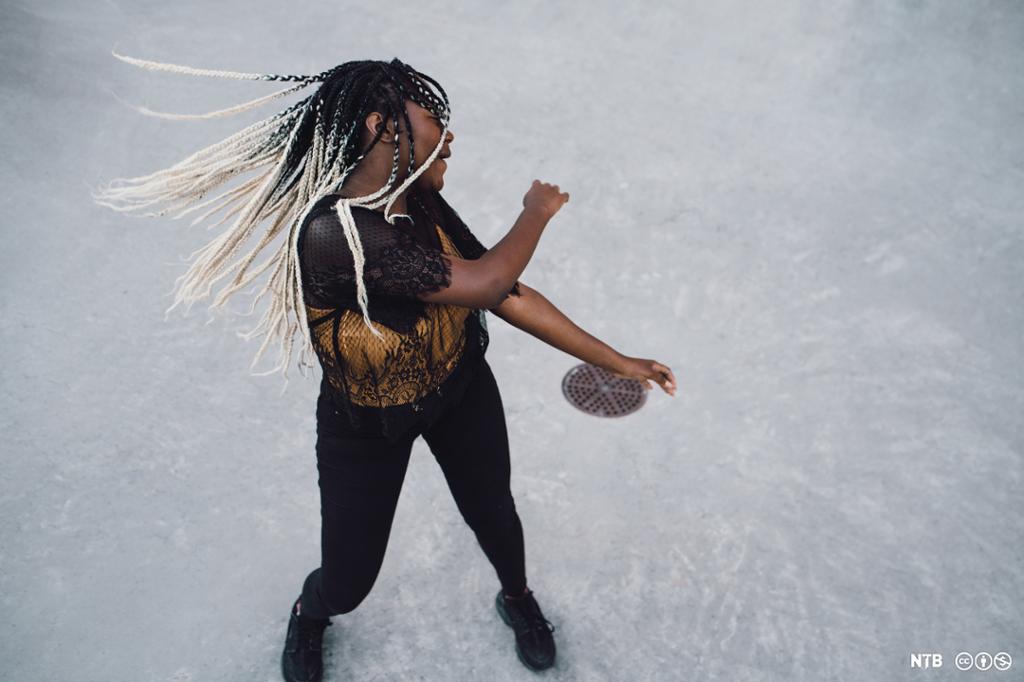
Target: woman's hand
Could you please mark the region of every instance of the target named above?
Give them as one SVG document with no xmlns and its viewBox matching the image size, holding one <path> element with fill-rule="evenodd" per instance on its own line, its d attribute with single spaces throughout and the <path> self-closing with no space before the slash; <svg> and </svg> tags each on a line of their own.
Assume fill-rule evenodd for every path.
<svg viewBox="0 0 1024 682">
<path fill-rule="evenodd" d="M 538 210 L 550 220 L 569 199 L 569 193 L 559 192 L 559 186 L 545 183 L 535 179 L 523 199 L 524 210 L 531 209 Z"/>
<path fill-rule="evenodd" d="M 616 369 L 608 369 L 613 375 L 625 378 L 641 380 L 648 391 L 653 388 L 652 381 L 661 386 L 666 393 L 674 396 L 676 391 L 676 380 L 670 368 L 663 364 L 651 359 L 638 358 L 623 356 Z"/>
</svg>

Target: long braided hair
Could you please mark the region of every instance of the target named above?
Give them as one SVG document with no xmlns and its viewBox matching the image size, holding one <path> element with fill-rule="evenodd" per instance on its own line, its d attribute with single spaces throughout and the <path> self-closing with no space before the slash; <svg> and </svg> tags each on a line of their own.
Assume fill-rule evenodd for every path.
<svg viewBox="0 0 1024 682">
<path fill-rule="evenodd" d="M 378 141 L 390 120 L 395 122 L 395 149 L 390 177 L 380 189 L 366 196 L 345 198 L 334 204 L 355 262 L 357 297 L 366 324 L 377 337 L 384 337 L 370 322 L 363 274 L 364 254 L 350 207 L 385 208 L 384 217 L 393 225 L 398 214 L 387 215 L 396 199 L 432 163 L 446 139 L 450 113 L 447 94 L 435 80 L 397 59 L 350 61 L 314 75 L 257 74 L 194 68 L 138 59 L 111 52 L 116 58 L 146 69 L 232 79 L 293 82 L 297 84 L 230 108 L 199 114 L 172 114 L 136 107 L 143 114 L 176 120 L 210 118 L 237 114 L 319 82 L 316 92 L 279 112 L 185 158 L 169 168 L 136 178 L 117 178 L 92 196 L 98 204 L 145 216 L 160 216 L 195 203 L 172 217 L 176 218 L 215 205 L 191 221 L 193 225 L 227 207 L 226 215 L 207 229 L 212 229 L 239 213 L 233 225 L 188 258 L 196 261 L 175 282 L 175 300 L 164 316 L 183 302 L 188 313 L 193 303 L 208 296 L 215 283 L 235 272 L 232 282 L 211 302 L 210 309 L 221 308 L 230 296 L 273 267 L 268 283 L 252 302 L 249 315 L 268 290 L 272 295 L 270 306 L 257 326 L 239 337 L 266 336 L 249 369 L 254 368 L 273 339 L 280 340 L 280 363 L 260 376 L 282 371 L 287 389 L 287 367 L 292 353 L 295 330 L 300 329 L 305 339 L 298 365 L 312 367 L 313 350 L 303 298 L 297 243 L 301 225 L 319 198 L 335 192 Z M 411 124 L 405 106 L 407 98 L 439 117 L 444 125 L 439 144 L 422 166 L 414 171 L 414 144 Z M 383 114 L 385 121 L 366 148 L 362 149 L 362 123 L 373 110 Z M 240 174 L 263 168 L 267 169 L 233 189 L 198 204 L 210 191 Z M 393 189 L 399 170 L 399 134 L 409 134 L 408 178 Z M 251 269 L 255 257 L 287 226 L 287 239 L 269 259 Z M 256 246 L 245 255 L 228 262 L 263 221 L 272 219 Z M 159 210 L 145 210 L 164 203 Z"/>
</svg>

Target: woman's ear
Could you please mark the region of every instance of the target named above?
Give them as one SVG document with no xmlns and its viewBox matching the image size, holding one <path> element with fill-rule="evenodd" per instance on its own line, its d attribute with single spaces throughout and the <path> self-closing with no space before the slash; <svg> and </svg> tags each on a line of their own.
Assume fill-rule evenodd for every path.
<svg viewBox="0 0 1024 682">
<path fill-rule="evenodd" d="M 365 122 L 369 135 L 367 142 L 372 141 L 384 123 L 384 118 L 380 113 L 375 111 L 368 114 Z M 380 141 L 391 144 L 394 144 L 394 125 L 392 120 L 387 120 L 387 129 L 381 135 Z"/>
</svg>

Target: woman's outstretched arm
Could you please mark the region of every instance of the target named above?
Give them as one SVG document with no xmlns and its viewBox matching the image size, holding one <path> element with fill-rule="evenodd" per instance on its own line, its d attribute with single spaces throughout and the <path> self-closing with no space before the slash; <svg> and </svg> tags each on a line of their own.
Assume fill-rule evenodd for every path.
<svg viewBox="0 0 1024 682">
<path fill-rule="evenodd" d="M 538 291 L 519 281 L 520 296 L 509 296 L 499 305 L 489 310 L 510 324 L 563 351 L 583 361 L 600 367 L 619 376 L 643 380 L 649 390 L 652 385 L 645 380 L 652 380 L 671 395 L 675 395 L 676 381 L 670 368 L 653 360 L 625 356 L 579 327 Z"/>
</svg>

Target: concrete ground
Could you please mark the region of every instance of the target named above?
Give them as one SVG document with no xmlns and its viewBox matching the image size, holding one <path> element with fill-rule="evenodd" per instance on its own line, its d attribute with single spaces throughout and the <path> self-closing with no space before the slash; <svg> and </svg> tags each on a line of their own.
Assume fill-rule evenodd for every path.
<svg viewBox="0 0 1024 682">
<path fill-rule="evenodd" d="M 258 343 L 238 338 L 258 317 L 163 314 L 185 258 L 213 235 L 185 220 L 134 218 L 94 205 L 88 191 L 109 179 L 150 173 L 286 106 L 282 101 L 232 118 L 180 123 L 142 116 L 119 100 L 173 112 L 205 112 L 268 94 L 279 86 L 150 72 L 117 61 L 109 51 L 208 69 L 307 74 L 353 59 L 399 57 L 438 79 L 452 98 L 454 143 L 444 194 L 487 246 L 509 230 L 533 178 L 559 184 L 572 198 L 551 223 L 523 277 L 586 330 L 627 354 L 671 365 L 680 384 L 674 399 L 657 388 L 642 411 L 618 420 L 586 416 L 562 399 L 560 378 L 580 361 L 489 315 L 492 363 L 506 407 L 513 460 L 512 486 L 525 530 L 529 581 L 555 630 L 559 659 L 548 680 L 1016 680 L 1024 663 L 1024 505 L 1021 501 L 1024 398 L 1024 5 L 1008 2 L 546 3 L 34 2 L 11 0 L 1 7 L 4 248 L 0 249 L 0 423 L 5 440 L 0 495 L 1 680 L 276 681 L 289 604 L 320 557 L 314 411 L 319 375 L 281 380 L 247 374 Z M 371 596 L 326 632 L 326 680 L 531 680 L 492 604 L 497 578 L 461 517 L 423 440 L 414 449 L 383 568 Z M 1009 672 L 963 673 L 953 662 L 957 652 L 1011 655 Z M 942 654 L 938 669 L 913 669 L 912 654 Z"/>
</svg>

